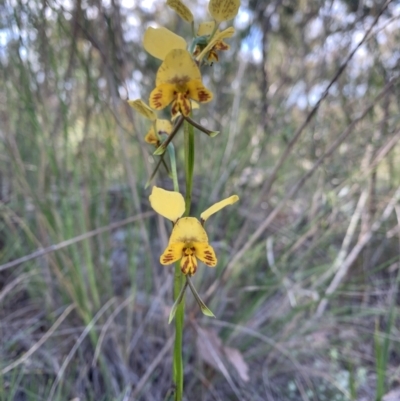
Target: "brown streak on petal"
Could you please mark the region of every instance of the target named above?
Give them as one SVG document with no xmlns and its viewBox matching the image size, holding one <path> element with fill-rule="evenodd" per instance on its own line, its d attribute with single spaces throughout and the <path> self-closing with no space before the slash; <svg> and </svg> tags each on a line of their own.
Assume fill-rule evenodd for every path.
<svg viewBox="0 0 400 401">
<path fill-rule="evenodd" d="M 172 105 L 171 112 L 172 116 L 175 116 L 179 111 L 178 106 L 177 108 L 178 104 L 176 100 L 175 100 Z"/>
<path fill-rule="evenodd" d="M 209 93 L 203 90 L 199 90 L 198 93 L 199 101 L 201 102 L 205 102 L 211 98 L 211 97 Z"/>
<path fill-rule="evenodd" d="M 190 101 L 186 99 L 184 99 L 182 103 L 182 114 L 186 116 L 188 116 L 190 113 Z"/>
</svg>

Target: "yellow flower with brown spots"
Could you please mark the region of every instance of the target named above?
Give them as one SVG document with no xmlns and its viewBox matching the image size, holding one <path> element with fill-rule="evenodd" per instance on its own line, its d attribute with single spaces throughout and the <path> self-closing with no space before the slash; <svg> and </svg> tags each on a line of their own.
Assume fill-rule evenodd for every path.
<svg viewBox="0 0 400 401">
<path fill-rule="evenodd" d="M 225 51 L 230 49 L 230 46 L 223 40 L 230 37 L 235 33 L 234 27 L 230 27 L 221 32 L 217 29 L 215 29 L 215 21 L 208 21 L 200 24 L 197 33 L 197 37 L 208 37 L 208 43 L 200 43 L 196 46 L 193 54 L 199 62 L 207 53 L 207 60 L 209 63 L 218 62 L 219 58 L 217 52 L 220 51 Z"/>
<path fill-rule="evenodd" d="M 151 126 L 144 139 L 147 143 L 154 145 L 157 147 L 159 147 L 161 143 L 160 140 L 160 135 L 164 134 L 169 135 L 172 131 L 173 128 L 171 122 L 168 120 L 160 119 L 156 119 L 155 124 L 156 132 L 154 128 L 154 124 Z"/>
<path fill-rule="evenodd" d="M 207 234 L 203 226 L 205 221 L 213 214 L 225 207 L 234 203 L 239 199 L 236 194 L 215 204 L 209 208 L 200 215 L 201 221 L 193 217 L 180 217 L 184 214 L 185 208 L 185 201 L 183 197 L 180 193 L 162 189 L 155 186 L 149 198 L 152 208 L 159 214 L 173 222 L 174 226 L 167 246 L 160 258 L 160 263 L 164 265 L 168 265 L 180 260 L 181 270 L 183 274 L 191 276 L 196 272 L 198 264 L 197 258 L 210 267 L 215 267 L 217 263 L 217 259 L 213 247 L 209 244 Z"/>
<path fill-rule="evenodd" d="M 171 112 L 174 117 L 179 111 L 185 116 L 189 115 L 191 111 L 191 104 L 190 99 L 194 100 L 200 103 L 206 103 L 212 100 L 213 96 L 212 92 L 203 85 L 200 70 L 188 51 L 181 49 L 175 49 L 167 54 L 156 75 L 156 88 L 150 93 L 149 104 L 152 109 L 159 110 L 163 109 L 172 103 Z"/>
</svg>

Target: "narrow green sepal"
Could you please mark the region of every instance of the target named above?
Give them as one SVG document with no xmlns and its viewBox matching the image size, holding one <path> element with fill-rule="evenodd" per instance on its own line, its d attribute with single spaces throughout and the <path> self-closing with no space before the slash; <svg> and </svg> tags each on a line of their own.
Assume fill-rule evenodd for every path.
<svg viewBox="0 0 400 401">
<path fill-rule="evenodd" d="M 204 127 L 200 124 L 195 121 L 190 117 L 188 116 L 184 116 L 185 119 L 189 124 L 205 134 L 210 137 L 214 137 L 219 134 L 219 131 L 213 131 L 208 129 Z"/>
<path fill-rule="evenodd" d="M 167 170 L 168 174 L 170 174 L 168 167 L 165 163 L 164 159 L 163 161 L 163 155 L 158 162 L 150 177 L 146 183 L 145 186 L 145 190 L 149 186 L 151 182 L 154 178 L 161 164 L 162 163 L 163 163 Z"/>
<path fill-rule="evenodd" d="M 187 283 L 188 283 L 191 290 L 197 302 L 198 303 L 203 314 L 210 317 L 214 317 L 215 319 L 215 316 L 211 310 L 207 307 L 200 297 L 195 288 L 193 284 L 188 276 L 186 276 Z"/>
<path fill-rule="evenodd" d="M 188 284 L 187 280 L 186 282 L 182 287 L 180 292 L 171 309 L 171 311 L 169 317 L 168 324 L 170 324 L 174 318 L 178 307 L 180 303 L 181 303 Z"/>
<path fill-rule="evenodd" d="M 153 155 L 160 156 L 164 154 L 166 150 L 166 148 L 164 144 L 163 144 L 159 146 L 153 154 Z"/>
<path fill-rule="evenodd" d="M 177 171 L 176 158 L 175 151 L 173 143 L 172 142 L 168 144 L 167 148 L 171 166 L 171 172 L 170 176 L 174 184 L 174 188 L 177 187 L 178 187 L 178 182 Z"/>
</svg>

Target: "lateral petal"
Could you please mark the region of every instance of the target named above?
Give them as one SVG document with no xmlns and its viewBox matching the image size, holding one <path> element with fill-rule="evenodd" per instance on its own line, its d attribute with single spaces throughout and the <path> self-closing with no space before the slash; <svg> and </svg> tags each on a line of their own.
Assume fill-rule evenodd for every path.
<svg viewBox="0 0 400 401">
<path fill-rule="evenodd" d="M 189 90 L 189 97 L 192 99 L 201 103 L 206 103 L 212 100 L 213 99 L 213 95 L 211 91 L 206 88 L 202 83 L 201 80 L 191 80 L 187 85 L 187 86 Z"/>
<path fill-rule="evenodd" d="M 168 83 L 164 83 L 156 86 L 156 88 L 150 93 L 149 102 L 150 107 L 156 110 L 162 110 L 171 103 L 174 98 L 174 85 Z"/>
<path fill-rule="evenodd" d="M 195 256 L 209 267 L 215 267 L 217 263 L 217 259 L 214 250 L 211 245 L 204 243 L 193 243 L 193 245 L 195 249 Z"/>
<path fill-rule="evenodd" d="M 168 265 L 173 263 L 181 259 L 183 255 L 183 249 L 185 245 L 184 243 L 175 243 L 173 244 L 169 244 L 160 257 L 160 263 L 164 265 Z"/>
<path fill-rule="evenodd" d="M 183 196 L 179 192 L 169 191 L 154 186 L 151 194 L 149 198 L 151 206 L 155 211 L 164 217 L 174 222 L 182 216 L 185 210 L 185 202 Z M 176 242 L 185 242 L 183 241 L 173 241 Z"/>
<path fill-rule="evenodd" d="M 209 217 L 223 208 L 236 202 L 240 199 L 237 195 L 233 195 L 221 201 L 216 203 L 210 207 L 200 215 L 201 219 L 201 220 L 206 221 Z"/>
</svg>

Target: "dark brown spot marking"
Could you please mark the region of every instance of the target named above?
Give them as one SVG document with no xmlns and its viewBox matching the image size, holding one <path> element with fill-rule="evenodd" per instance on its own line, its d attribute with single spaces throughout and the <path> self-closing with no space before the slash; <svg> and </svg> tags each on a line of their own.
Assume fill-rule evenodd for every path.
<svg viewBox="0 0 400 401">
<path fill-rule="evenodd" d="M 200 102 L 204 102 L 210 99 L 210 97 L 209 93 L 203 90 L 199 90 L 201 91 L 198 91 L 199 100 Z"/>
</svg>

